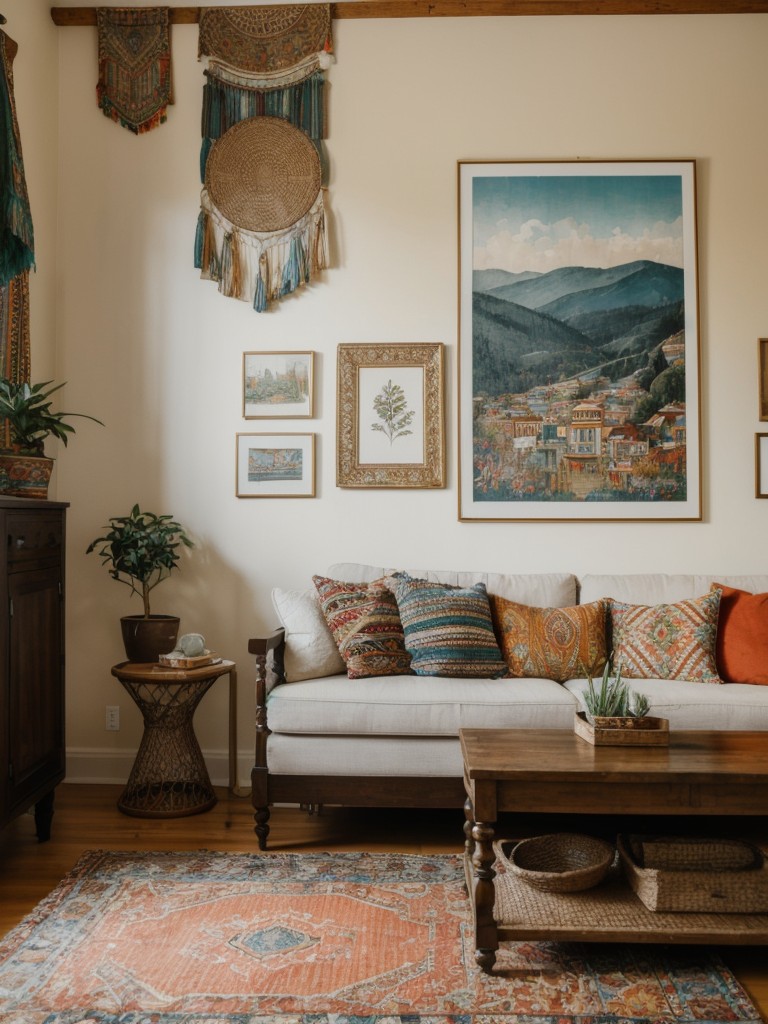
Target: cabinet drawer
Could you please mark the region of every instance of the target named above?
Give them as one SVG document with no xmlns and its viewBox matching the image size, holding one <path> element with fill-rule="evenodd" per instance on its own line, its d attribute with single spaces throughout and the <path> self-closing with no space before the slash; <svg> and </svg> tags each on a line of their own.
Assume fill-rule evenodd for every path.
<svg viewBox="0 0 768 1024">
<path fill-rule="evenodd" d="M 38 561 L 61 557 L 64 531 L 62 516 L 57 514 L 43 516 L 18 514 L 6 516 L 6 541 L 7 559 L 9 567 L 29 564 Z"/>
</svg>

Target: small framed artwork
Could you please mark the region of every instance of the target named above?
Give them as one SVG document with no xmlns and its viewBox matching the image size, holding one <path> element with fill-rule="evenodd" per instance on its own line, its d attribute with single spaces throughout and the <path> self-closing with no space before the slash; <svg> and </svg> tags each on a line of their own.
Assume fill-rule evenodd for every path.
<svg viewBox="0 0 768 1024">
<path fill-rule="evenodd" d="M 758 343 L 759 383 L 759 419 L 762 421 L 768 421 L 768 338 L 759 338 Z"/>
<path fill-rule="evenodd" d="M 460 162 L 458 167 L 460 288 L 459 373 L 459 518 L 463 521 L 697 521 L 701 519 L 701 461 L 695 161 L 556 161 Z"/>
<path fill-rule="evenodd" d="M 755 438 L 756 482 L 756 498 L 768 498 L 768 433 L 756 433 Z"/>
<path fill-rule="evenodd" d="M 291 351 L 283 352 L 269 351 L 265 352 L 244 352 L 243 357 L 243 415 L 245 419 L 270 418 L 311 418 L 313 414 L 313 375 L 314 353 L 310 351 Z"/>
<path fill-rule="evenodd" d="M 337 486 L 344 487 L 403 488 L 438 488 L 445 487 L 443 349 L 442 343 L 390 343 L 386 344 L 342 344 L 338 346 L 337 383 Z"/>
<path fill-rule="evenodd" d="M 273 433 L 238 433 L 236 440 L 236 497 L 241 498 L 262 498 L 315 497 L 315 434 Z"/>
</svg>

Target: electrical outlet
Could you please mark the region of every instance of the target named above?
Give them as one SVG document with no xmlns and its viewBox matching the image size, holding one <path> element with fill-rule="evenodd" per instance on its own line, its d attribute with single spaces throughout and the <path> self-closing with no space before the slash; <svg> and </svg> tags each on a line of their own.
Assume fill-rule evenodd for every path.
<svg viewBox="0 0 768 1024">
<path fill-rule="evenodd" d="M 106 706 L 106 714 L 105 729 L 108 731 L 119 731 L 120 727 L 120 710 L 119 706 Z"/>
</svg>

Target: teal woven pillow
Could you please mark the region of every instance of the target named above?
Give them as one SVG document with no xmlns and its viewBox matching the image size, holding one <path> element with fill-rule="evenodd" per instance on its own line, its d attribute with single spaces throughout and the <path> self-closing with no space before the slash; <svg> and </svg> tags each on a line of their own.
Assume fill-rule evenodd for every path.
<svg viewBox="0 0 768 1024">
<path fill-rule="evenodd" d="M 498 678 L 508 674 L 508 669 L 496 641 L 485 583 L 479 583 L 467 589 L 415 579 L 403 575 L 393 579 L 391 585 L 396 598 L 404 633 L 405 647 L 411 655 L 411 671 L 418 675 L 488 678 Z"/>
</svg>

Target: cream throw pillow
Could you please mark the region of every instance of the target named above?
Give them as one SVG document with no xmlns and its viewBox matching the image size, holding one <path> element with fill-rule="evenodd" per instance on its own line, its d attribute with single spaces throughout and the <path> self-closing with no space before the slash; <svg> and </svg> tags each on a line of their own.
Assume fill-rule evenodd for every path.
<svg viewBox="0 0 768 1024">
<path fill-rule="evenodd" d="M 272 592 L 272 602 L 281 624 L 286 630 L 285 671 L 287 681 L 291 682 L 340 674 L 346 675 L 347 669 L 324 617 L 315 588 L 310 591 L 284 590 L 276 587 Z"/>
</svg>

